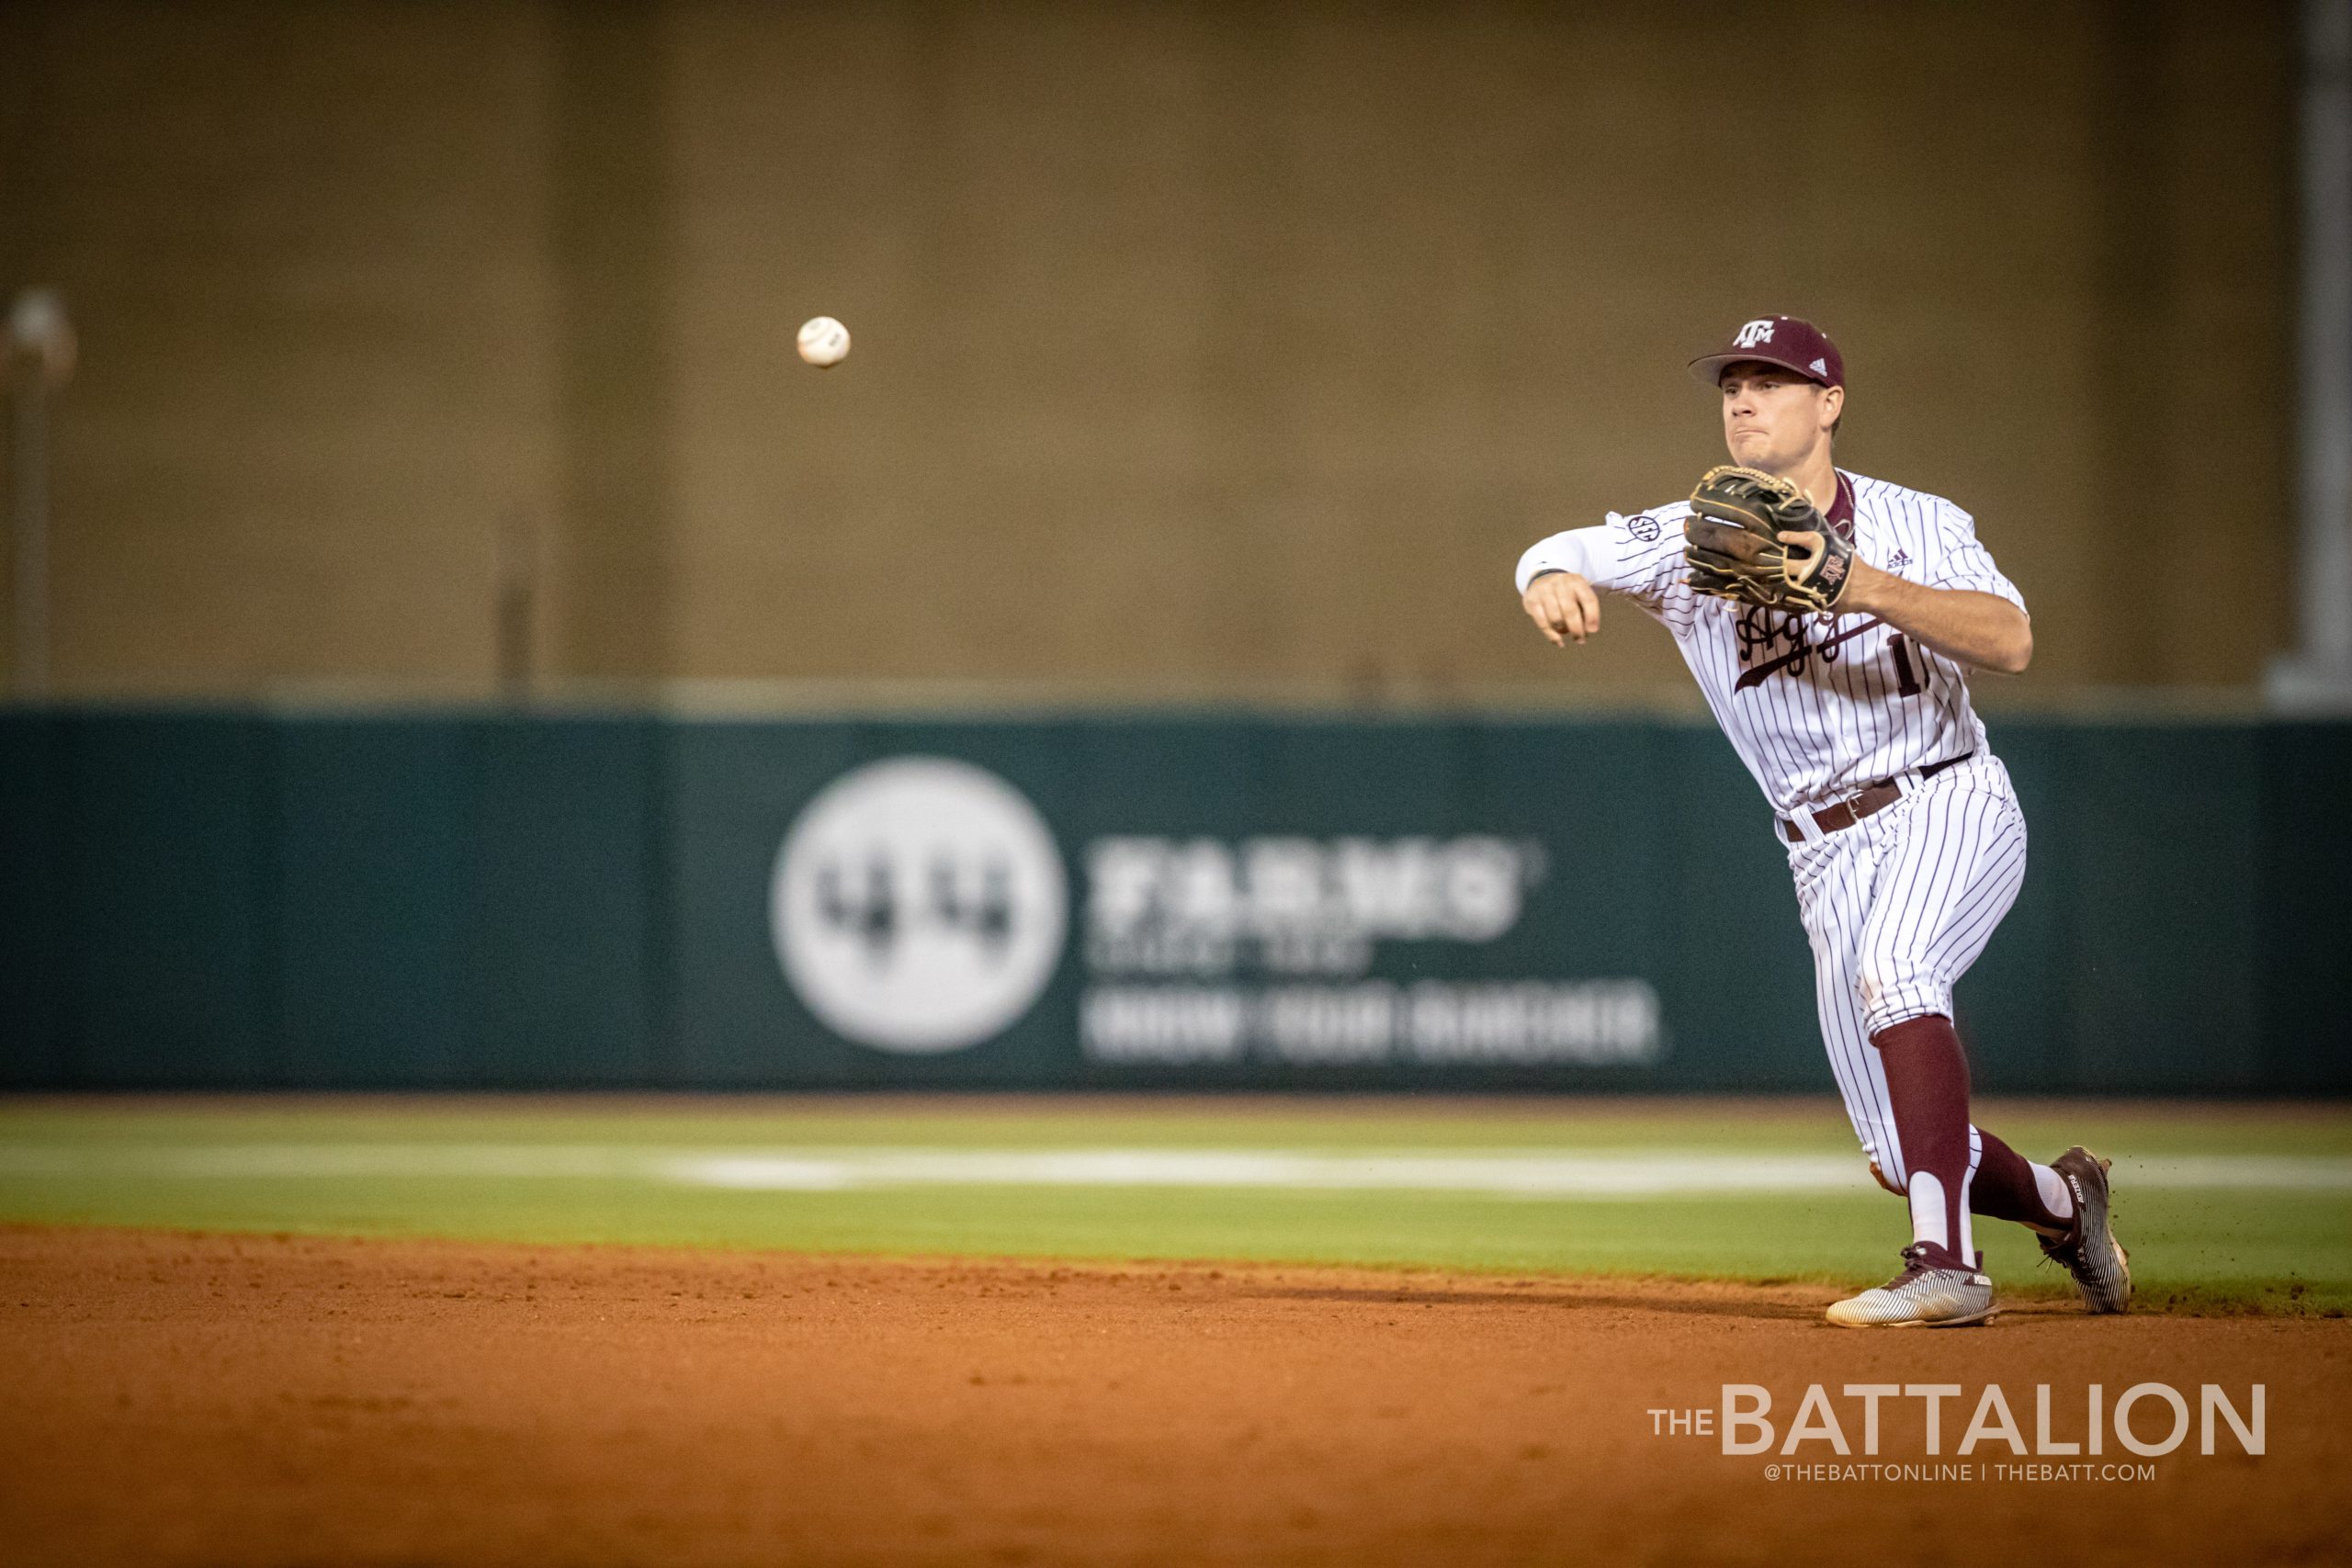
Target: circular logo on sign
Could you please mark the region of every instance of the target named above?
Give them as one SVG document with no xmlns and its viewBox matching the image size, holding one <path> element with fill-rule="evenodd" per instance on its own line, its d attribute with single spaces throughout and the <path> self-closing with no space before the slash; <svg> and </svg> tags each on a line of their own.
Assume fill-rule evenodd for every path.
<svg viewBox="0 0 2352 1568">
<path fill-rule="evenodd" d="M 998 776 L 961 761 L 911 755 L 862 766 L 834 780 L 806 806 L 784 840 L 772 878 L 770 913 L 775 947 L 789 982 L 817 1018 L 848 1039 L 882 1050 L 915 1054 L 944 1053 L 979 1044 L 1018 1020 L 1045 988 L 1061 954 L 1067 922 L 1067 887 L 1061 857 L 1045 821 L 1024 797 Z"/>
</svg>

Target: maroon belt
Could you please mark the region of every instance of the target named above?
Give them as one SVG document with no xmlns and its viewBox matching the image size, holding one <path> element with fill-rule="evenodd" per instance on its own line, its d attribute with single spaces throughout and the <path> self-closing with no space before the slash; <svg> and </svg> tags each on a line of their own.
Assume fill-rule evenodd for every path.
<svg viewBox="0 0 2352 1568">
<path fill-rule="evenodd" d="M 1842 830 L 1894 804 L 1902 797 L 1903 791 L 1893 778 L 1880 780 L 1842 802 L 1812 812 L 1813 823 L 1825 833 Z M 1918 769 L 1918 777 L 1924 781 L 1967 761 L 1973 755 L 1973 751 Z M 1794 821 L 1785 818 L 1780 820 L 1786 840 L 1792 844 L 1805 842 L 1802 828 Z"/>
</svg>

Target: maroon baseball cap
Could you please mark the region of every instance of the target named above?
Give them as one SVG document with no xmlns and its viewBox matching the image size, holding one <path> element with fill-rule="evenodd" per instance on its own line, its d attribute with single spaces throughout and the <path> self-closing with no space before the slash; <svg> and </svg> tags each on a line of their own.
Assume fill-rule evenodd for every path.
<svg viewBox="0 0 2352 1568">
<path fill-rule="evenodd" d="M 1724 367 L 1739 361 L 1755 361 L 1780 367 L 1827 387 L 1844 387 L 1842 355 L 1826 333 L 1807 321 L 1784 315 L 1748 320 L 1716 349 L 1690 362 L 1692 373 L 1710 386 L 1717 385 Z"/>
</svg>

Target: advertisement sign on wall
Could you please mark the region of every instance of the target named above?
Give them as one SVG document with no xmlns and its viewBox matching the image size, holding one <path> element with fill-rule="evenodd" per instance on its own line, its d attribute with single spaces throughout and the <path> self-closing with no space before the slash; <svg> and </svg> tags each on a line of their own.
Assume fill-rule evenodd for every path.
<svg viewBox="0 0 2352 1568">
<path fill-rule="evenodd" d="M 1500 979 L 1411 978 L 1383 960 L 1400 944 L 1481 947 L 1512 931 L 1547 869 L 1542 843 L 1491 835 L 1186 837 L 1114 832 L 1091 838 L 1079 855 L 1080 917 L 1074 959 L 1083 976 L 1072 1032 L 1088 1062 L 1111 1066 L 1236 1066 L 1254 1058 L 1296 1066 L 1647 1065 L 1663 1053 L 1659 998 L 1638 976 L 1544 974 Z M 1045 818 L 1010 783 L 964 761 L 916 754 L 863 763 L 827 784 L 796 818 L 775 860 L 769 916 L 781 966 L 805 1007 L 842 1038 L 884 1052 L 920 1054 L 966 1050 L 994 1038 L 1038 1001 L 1061 958 L 1069 928 L 1065 866 Z"/>
</svg>

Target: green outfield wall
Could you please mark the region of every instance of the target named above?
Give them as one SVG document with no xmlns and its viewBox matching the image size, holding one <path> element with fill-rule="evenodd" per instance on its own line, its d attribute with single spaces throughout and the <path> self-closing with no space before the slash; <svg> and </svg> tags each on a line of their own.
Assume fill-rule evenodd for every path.
<svg viewBox="0 0 2352 1568">
<path fill-rule="evenodd" d="M 1645 1090 L 1826 1089 L 1806 948 L 1770 815 L 1713 728 L 1653 719 L 1320 718 L 1226 713 L 998 719 L 746 720 L 503 712 L 346 714 L 120 709 L 0 714 L 0 1084 L 17 1089 L 1544 1088 Z M 2005 721 L 1992 734 L 2026 804 L 2032 839 L 2026 890 L 1958 998 L 1981 1089 L 2008 1092 L 2342 1093 L 2352 1089 L 2343 980 L 2352 964 L 2352 725 Z"/>
</svg>

